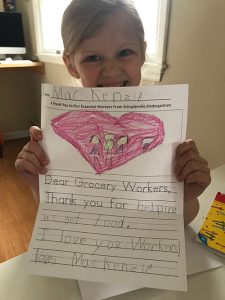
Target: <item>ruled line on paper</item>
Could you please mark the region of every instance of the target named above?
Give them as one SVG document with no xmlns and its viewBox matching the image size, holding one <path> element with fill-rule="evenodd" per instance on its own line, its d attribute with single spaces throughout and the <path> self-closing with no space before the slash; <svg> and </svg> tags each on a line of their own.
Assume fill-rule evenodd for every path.
<svg viewBox="0 0 225 300">
<path fill-rule="evenodd" d="M 131 272 L 136 273 L 142 273 L 156 275 L 178 277 L 180 276 L 177 273 L 177 267 L 174 266 L 175 261 L 170 261 L 155 259 L 144 259 L 140 257 L 117 256 L 113 255 L 95 254 L 90 254 L 90 253 L 75 251 L 77 252 L 69 251 L 65 251 L 48 248 L 34 248 L 35 252 L 31 261 L 35 263 L 46 263 L 54 265 L 66 265 L 72 267 L 86 268 L 93 269 L 91 268 L 105 270 L 117 272 L 123 272 L 127 273 Z M 156 272 L 157 269 L 165 271 L 163 272 Z M 129 261 L 124 263 L 124 260 Z M 141 263 L 137 264 L 139 260 Z"/>
</svg>

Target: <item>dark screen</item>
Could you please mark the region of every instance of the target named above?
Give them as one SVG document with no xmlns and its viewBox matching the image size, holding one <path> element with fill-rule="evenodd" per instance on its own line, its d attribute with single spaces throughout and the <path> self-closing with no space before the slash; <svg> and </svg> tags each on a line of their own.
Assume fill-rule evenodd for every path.
<svg viewBox="0 0 225 300">
<path fill-rule="evenodd" d="M 25 44 L 23 31 L 22 18 L 20 13 L 16 12 L 0 12 L 0 47 L 25 47 Z"/>
</svg>

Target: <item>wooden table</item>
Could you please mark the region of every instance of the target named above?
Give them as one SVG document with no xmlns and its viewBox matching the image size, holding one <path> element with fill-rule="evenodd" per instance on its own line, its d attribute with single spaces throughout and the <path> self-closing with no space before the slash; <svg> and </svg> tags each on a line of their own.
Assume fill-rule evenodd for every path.
<svg viewBox="0 0 225 300">
<path fill-rule="evenodd" d="M 15 63 L 15 61 L 12 63 L 0 63 L 0 72 L 8 70 L 17 69 L 30 69 L 41 74 L 44 74 L 44 63 L 42 62 L 29 62 L 23 63 L 20 61 L 19 63 Z M 3 135 L 0 127 L 0 158 L 4 157 L 3 156 Z"/>
<path fill-rule="evenodd" d="M 24 63 L 0 63 L 0 71 L 6 70 L 9 69 L 16 69 L 20 68 L 21 69 L 25 69 L 30 68 L 36 70 L 34 71 L 43 72 L 44 70 L 44 63 L 40 62 L 33 62 L 27 63 L 28 62 Z"/>
</svg>

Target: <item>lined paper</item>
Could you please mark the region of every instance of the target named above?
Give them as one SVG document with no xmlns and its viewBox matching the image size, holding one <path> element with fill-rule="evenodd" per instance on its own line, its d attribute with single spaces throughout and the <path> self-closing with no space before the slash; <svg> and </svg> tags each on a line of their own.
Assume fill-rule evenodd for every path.
<svg viewBox="0 0 225 300">
<path fill-rule="evenodd" d="M 118 283 L 130 283 L 140 286 L 177 290 L 186 290 L 186 273 L 183 216 L 183 184 L 178 182 L 173 175 L 173 159 L 176 146 L 185 139 L 187 115 L 187 93 L 188 89 L 186 85 L 120 88 L 104 88 L 94 89 L 62 87 L 51 85 L 42 85 L 42 127 L 44 138 L 42 145 L 51 161 L 46 175 L 40 175 L 40 195 L 41 201 L 28 253 L 28 266 L 30 273 L 91 281 Z M 80 112 L 104 112 L 119 119 L 128 112 L 153 116 L 163 122 L 165 133 L 163 141 L 149 151 L 145 150 L 122 164 L 97 173 L 91 161 L 84 158 L 83 147 L 73 146 L 78 135 L 72 133 L 68 143 L 68 135 L 58 134 L 54 131 L 52 120 L 71 111 Z M 93 142 L 93 153 L 100 163 L 106 159 L 101 157 Z M 67 132 L 64 124 L 60 130 Z M 84 131 L 83 123 L 79 131 Z M 116 155 L 125 155 L 120 151 Z"/>
</svg>

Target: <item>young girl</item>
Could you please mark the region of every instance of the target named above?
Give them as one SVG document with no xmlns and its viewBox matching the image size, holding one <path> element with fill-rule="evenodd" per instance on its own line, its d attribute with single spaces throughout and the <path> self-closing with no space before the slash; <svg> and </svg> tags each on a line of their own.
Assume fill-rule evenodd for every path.
<svg viewBox="0 0 225 300">
<path fill-rule="evenodd" d="M 62 24 L 62 36 L 64 44 L 64 48 L 63 60 L 70 74 L 74 77 L 81 80 L 83 87 L 104 87 L 135 86 L 139 85 L 141 78 L 141 68 L 145 60 L 146 42 L 145 44 L 143 26 L 138 14 L 133 5 L 127 0 L 73 0 L 66 10 L 63 17 Z M 184 181 L 184 215 L 185 225 L 193 220 L 197 214 L 199 209 L 198 197 L 210 183 L 210 172 L 208 166 L 207 161 L 201 157 L 193 140 L 188 140 L 177 147 L 175 160 L 175 175 L 179 181 Z M 34 197 L 38 200 L 38 174 L 44 174 L 49 161 L 45 153 L 39 144 L 42 139 L 42 133 L 40 129 L 36 127 L 31 127 L 30 132 L 31 140 L 25 146 L 19 154 L 15 164 L 18 171 L 26 180 L 31 186 L 34 193 Z"/>
</svg>

